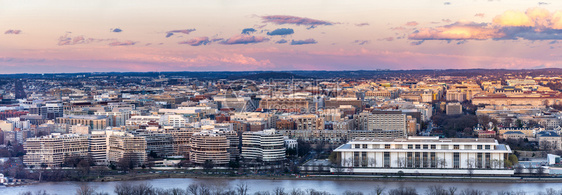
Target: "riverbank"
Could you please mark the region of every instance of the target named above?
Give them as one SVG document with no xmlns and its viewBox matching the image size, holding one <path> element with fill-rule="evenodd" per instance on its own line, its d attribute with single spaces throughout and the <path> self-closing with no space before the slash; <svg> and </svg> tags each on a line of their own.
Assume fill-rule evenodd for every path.
<svg viewBox="0 0 562 195">
<path fill-rule="evenodd" d="M 562 178 L 544 177 L 541 178 L 537 177 L 471 177 L 445 176 L 394 176 L 372 175 L 254 175 L 212 174 L 200 174 L 178 173 L 155 173 L 149 174 L 139 174 L 117 175 L 107 176 L 93 180 L 97 182 L 126 181 L 143 180 L 170 178 L 183 178 L 206 179 L 214 179 L 218 178 L 223 179 L 236 179 L 283 180 L 319 180 L 342 181 L 368 181 L 391 182 L 420 182 L 471 183 L 562 183 Z"/>
</svg>

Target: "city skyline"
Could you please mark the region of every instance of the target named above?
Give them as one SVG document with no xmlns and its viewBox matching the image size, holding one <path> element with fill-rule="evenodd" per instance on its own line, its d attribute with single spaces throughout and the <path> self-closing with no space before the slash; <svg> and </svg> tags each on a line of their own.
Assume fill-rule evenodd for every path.
<svg viewBox="0 0 562 195">
<path fill-rule="evenodd" d="M 170 1 L 164 2 L 140 1 L 133 4 L 127 1 L 99 1 L 85 2 L 63 1 L 33 1 L 29 2 L 0 2 L 0 21 L 3 25 L 0 31 L 0 65 L 4 74 L 19 73 L 87 72 L 204 71 L 250 71 L 317 70 L 432 69 L 503 68 L 510 69 L 561 68 L 560 52 L 562 35 L 562 10 L 557 2 L 502 1 L 431 1 L 427 2 L 411 1 L 387 2 L 363 1 L 351 2 L 329 1 L 291 1 L 287 2 L 221 1 Z"/>
</svg>

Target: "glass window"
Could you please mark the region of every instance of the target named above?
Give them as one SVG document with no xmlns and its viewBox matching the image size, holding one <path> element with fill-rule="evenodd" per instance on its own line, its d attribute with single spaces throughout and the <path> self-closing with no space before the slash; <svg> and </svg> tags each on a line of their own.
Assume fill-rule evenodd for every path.
<svg viewBox="0 0 562 195">
<path fill-rule="evenodd" d="M 360 148 L 360 144 L 356 144 L 355 143 L 354 148 Z"/>
<path fill-rule="evenodd" d="M 453 166 L 455 168 L 459 168 L 460 166 L 460 156 L 458 152 L 456 152 L 454 153 Z"/>
<path fill-rule="evenodd" d="M 368 148 L 367 145 L 368 144 L 364 144 L 363 143 L 362 148 Z"/>
<path fill-rule="evenodd" d="M 428 145 L 423 145 L 423 149 L 428 149 Z"/>
<path fill-rule="evenodd" d="M 413 167 L 413 156 L 412 152 L 408 152 L 407 155 L 407 167 L 409 167 L 409 168 Z"/>
<path fill-rule="evenodd" d="M 436 149 L 436 145 L 431 145 L 431 149 Z"/>
<path fill-rule="evenodd" d="M 390 149 L 390 144 L 385 144 L 385 149 Z"/>
<path fill-rule="evenodd" d="M 390 168 L 390 152 L 384 152 L 384 167 L 389 168 Z"/>
<path fill-rule="evenodd" d="M 472 145 L 465 145 L 464 148 L 466 150 L 471 150 L 472 149 Z"/>
<path fill-rule="evenodd" d="M 421 149 L 421 145 L 416 145 L 416 149 Z"/>
<path fill-rule="evenodd" d="M 482 149 L 482 145 L 477 145 L 477 149 L 480 150 Z"/>
<path fill-rule="evenodd" d="M 490 145 L 485 145 L 485 149 L 488 150 L 490 149 Z"/>
<path fill-rule="evenodd" d="M 449 145 L 441 145 L 441 149 L 445 149 L 445 150 L 449 149 Z"/>
<path fill-rule="evenodd" d="M 457 149 L 456 150 L 460 149 L 460 146 L 458 145 L 454 145 L 453 149 Z"/>
<path fill-rule="evenodd" d="M 408 149 L 413 149 L 413 145 L 411 144 L 409 144 L 408 147 Z"/>
<path fill-rule="evenodd" d="M 401 144 L 396 144 L 395 147 L 397 149 L 403 149 L 403 145 Z"/>
</svg>

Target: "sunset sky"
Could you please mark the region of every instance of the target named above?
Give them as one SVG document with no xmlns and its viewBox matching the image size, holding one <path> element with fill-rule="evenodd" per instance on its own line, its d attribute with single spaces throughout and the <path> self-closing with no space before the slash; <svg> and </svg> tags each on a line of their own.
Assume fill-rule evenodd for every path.
<svg viewBox="0 0 562 195">
<path fill-rule="evenodd" d="M 104 1 L 58 0 L 0 0 L 0 74 L 19 73 L 93 72 L 126 71 L 233 71 L 256 70 L 335 70 L 485 68 L 562 68 L 562 2 L 558 1 L 496 0 L 453 0 L 449 1 L 427 0 L 357 0 L 353 1 L 335 0 L 232 1 L 226 0 L 131 1 L 111 0 Z"/>
</svg>

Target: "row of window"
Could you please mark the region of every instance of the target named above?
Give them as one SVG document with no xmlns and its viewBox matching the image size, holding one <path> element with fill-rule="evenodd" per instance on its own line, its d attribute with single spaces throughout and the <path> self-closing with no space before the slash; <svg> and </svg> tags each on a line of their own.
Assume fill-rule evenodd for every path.
<svg viewBox="0 0 562 195">
<path fill-rule="evenodd" d="M 419 168 L 440 168 L 447 167 L 447 163 L 443 159 L 437 160 L 435 152 L 408 152 L 407 157 L 402 159 L 398 159 L 396 163 L 398 167 Z M 477 159 L 471 161 L 467 161 L 467 168 L 491 168 L 491 153 L 477 153 Z M 367 159 L 367 152 L 354 152 L 353 165 L 356 167 L 374 167 L 376 163 L 376 159 Z M 391 165 L 390 158 L 390 152 L 383 152 L 383 166 L 389 169 Z M 460 168 L 460 153 L 456 152 L 453 155 L 453 168 Z M 483 156 L 485 157 L 483 162 Z"/>
<path fill-rule="evenodd" d="M 407 144 L 407 149 L 437 149 L 437 145 L 433 144 Z M 482 149 L 489 150 L 491 149 L 491 145 L 476 145 L 476 147 L 473 146 L 475 145 L 463 145 L 462 149 L 467 150 L 471 150 L 475 149 L 482 150 Z M 354 148 L 364 148 L 364 149 L 368 148 L 368 144 L 354 144 Z M 404 149 L 404 145 L 400 144 L 395 144 L 394 150 L 395 149 Z M 449 145 L 441 145 L 440 149 L 441 149 L 445 150 L 450 149 Z M 461 149 L 461 145 L 453 145 L 452 149 L 458 150 Z M 377 144 L 373 144 L 371 148 L 379 149 L 381 145 Z M 391 144 L 384 144 L 384 149 L 391 149 Z"/>
</svg>

